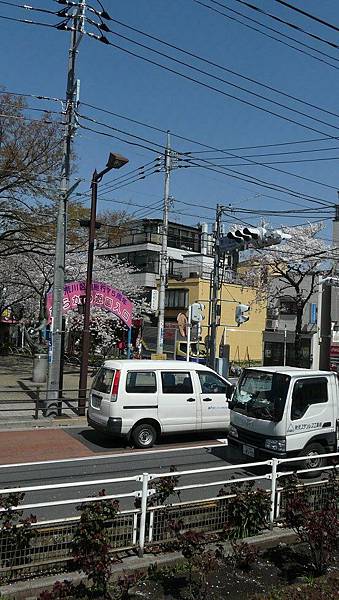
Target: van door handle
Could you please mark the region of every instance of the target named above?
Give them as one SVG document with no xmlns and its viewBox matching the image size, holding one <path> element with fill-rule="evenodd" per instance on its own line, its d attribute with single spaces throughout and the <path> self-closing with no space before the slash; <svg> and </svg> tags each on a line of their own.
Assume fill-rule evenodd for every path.
<svg viewBox="0 0 339 600">
<path fill-rule="evenodd" d="M 195 398 L 189 398 L 188 397 L 187 402 L 195 402 Z"/>
<path fill-rule="evenodd" d="M 204 403 L 205 402 L 209 402 L 212 401 L 212 398 L 203 398 Z"/>
</svg>

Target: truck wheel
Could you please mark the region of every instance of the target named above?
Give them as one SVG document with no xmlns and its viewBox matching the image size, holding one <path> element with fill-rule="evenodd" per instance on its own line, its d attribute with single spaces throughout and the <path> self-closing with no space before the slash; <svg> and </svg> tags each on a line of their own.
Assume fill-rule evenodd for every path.
<svg viewBox="0 0 339 600">
<path fill-rule="evenodd" d="M 131 437 L 134 446 L 138 448 L 151 448 L 154 444 L 157 438 L 157 433 L 153 425 L 147 423 L 143 423 L 136 426 L 132 433 Z"/>
<path fill-rule="evenodd" d="M 325 449 L 321 444 L 317 443 L 312 443 L 303 450 L 300 454 L 302 456 L 307 456 L 308 458 L 302 461 L 300 468 L 305 469 L 317 468 L 326 466 L 328 460 L 320 455 L 325 453 Z M 313 478 L 321 476 L 321 471 L 310 471 L 309 473 L 305 473 L 301 474 L 301 478 Z"/>
</svg>

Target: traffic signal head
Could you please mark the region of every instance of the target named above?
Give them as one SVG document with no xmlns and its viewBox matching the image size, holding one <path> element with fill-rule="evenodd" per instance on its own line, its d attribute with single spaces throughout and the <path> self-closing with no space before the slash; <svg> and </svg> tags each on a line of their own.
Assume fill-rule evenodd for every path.
<svg viewBox="0 0 339 600">
<path fill-rule="evenodd" d="M 257 248 L 262 248 L 280 243 L 284 240 L 290 239 L 291 235 L 285 233 L 280 230 L 278 230 L 262 227 L 249 227 L 251 226 L 234 229 L 228 232 L 226 237 L 231 240 L 235 241 L 239 245 L 239 249 L 243 249 L 247 246 L 251 246 Z"/>
<path fill-rule="evenodd" d="M 198 322 L 202 321 L 205 317 L 204 315 L 205 305 L 202 303 L 196 302 L 191 305 L 191 321 L 194 322 Z"/>
<path fill-rule="evenodd" d="M 238 326 L 239 326 L 249 320 L 249 316 L 247 316 L 244 314 L 250 311 L 250 306 L 248 305 L 243 304 L 239 304 L 236 306 L 235 315 L 235 320 Z"/>
</svg>

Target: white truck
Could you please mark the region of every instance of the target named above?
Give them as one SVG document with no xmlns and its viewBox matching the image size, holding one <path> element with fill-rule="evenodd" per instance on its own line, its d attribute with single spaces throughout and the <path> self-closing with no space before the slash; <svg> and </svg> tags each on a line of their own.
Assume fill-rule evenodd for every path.
<svg viewBox="0 0 339 600">
<path fill-rule="evenodd" d="M 247 368 L 243 371 L 229 403 L 230 413 L 229 445 L 239 447 L 243 455 L 254 460 L 266 459 L 270 457 L 285 458 L 300 456 L 309 456 L 308 460 L 303 462 L 304 468 L 314 468 L 324 466 L 327 460 L 320 455 L 338 450 L 339 397 L 338 377 L 336 373 L 325 371 L 314 371 L 298 368 L 278 367 Z"/>
</svg>

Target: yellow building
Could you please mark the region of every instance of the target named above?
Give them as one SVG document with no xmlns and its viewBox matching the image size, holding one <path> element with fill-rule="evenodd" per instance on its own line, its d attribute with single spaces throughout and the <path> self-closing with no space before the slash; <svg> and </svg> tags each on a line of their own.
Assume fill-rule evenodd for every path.
<svg viewBox="0 0 339 600">
<path fill-rule="evenodd" d="M 263 333 L 265 329 L 266 313 L 266 304 L 256 302 L 256 291 L 251 288 L 244 288 L 238 284 L 224 283 L 221 292 L 221 307 L 220 324 L 217 329 L 217 356 L 219 356 L 219 348 L 225 345 L 230 345 L 230 362 L 239 363 L 262 363 L 262 347 Z M 186 312 L 188 305 L 197 302 L 205 303 L 205 318 L 202 322 L 202 340 L 206 339 L 208 335 L 210 282 L 206 279 L 195 277 L 190 277 L 182 281 L 178 281 L 169 278 L 166 294 L 166 301 L 165 320 L 175 320 L 179 312 Z M 250 305 L 249 321 L 238 327 L 235 321 L 235 310 L 238 303 Z"/>
</svg>

